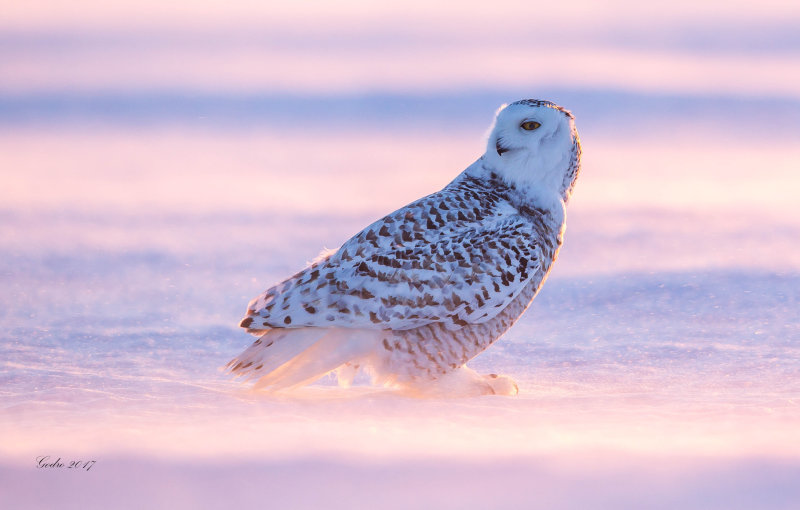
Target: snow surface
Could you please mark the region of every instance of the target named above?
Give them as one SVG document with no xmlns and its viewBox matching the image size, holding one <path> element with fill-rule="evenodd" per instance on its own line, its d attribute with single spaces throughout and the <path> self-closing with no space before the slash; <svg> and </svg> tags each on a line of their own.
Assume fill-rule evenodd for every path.
<svg viewBox="0 0 800 510">
<path fill-rule="evenodd" d="M 636 144 L 591 130 L 584 132 L 584 171 L 569 211 L 565 247 L 548 283 L 516 327 L 470 365 L 479 371 L 507 374 L 519 382 L 520 396 L 417 401 L 362 384 L 344 391 L 326 379 L 293 395 L 267 396 L 251 393 L 219 370 L 252 340 L 236 326 L 249 299 L 312 259 L 324 247 L 335 247 L 381 214 L 441 187 L 479 155 L 482 145 L 477 133 L 342 131 L 313 142 L 318 150 L 310 151 L 306 134 L 263 128 L 239 131 L 117 128 L 0 131 L 0 166 L 6 188 L 0 191 L 0 438 L 0 508 L 211 508 L 260 505 L 270 508 L 658 508 L 790 509 L 800 501 L 800 213 L 795 148 L 764 139 L 738 144 L 696 136 L 640 136 Z M 40 455 L 98 461 L 88 473 L 34 467 Z"/>
</svg>

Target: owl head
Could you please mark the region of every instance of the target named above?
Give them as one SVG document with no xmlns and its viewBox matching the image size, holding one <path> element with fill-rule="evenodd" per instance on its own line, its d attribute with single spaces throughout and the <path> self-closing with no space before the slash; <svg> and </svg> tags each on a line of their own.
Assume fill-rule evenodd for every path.
<svg viewBox="0 0 800 510">
<path fill-rule="evenodd" d="M 580 168 L 580 142 L 572 113 L 549 101 L 526 99 L 502 106 L 498 111 L 488 139 L 486 152 L 483 158 L 486 166 L 508 183 L 523 192 L 528 191 L 540 194 L 555 193 L 565 202 L 569 199 Z"/>
</svg>

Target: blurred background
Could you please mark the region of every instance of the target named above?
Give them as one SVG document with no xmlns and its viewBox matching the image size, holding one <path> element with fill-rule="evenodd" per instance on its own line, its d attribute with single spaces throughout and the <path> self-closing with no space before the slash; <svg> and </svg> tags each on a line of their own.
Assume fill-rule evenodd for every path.
<svg viewBox="0 0 800 510">
<path fill-rule="evenodd" d="M 475 3 L 324 1 L 66 2 L 13 2 L 0 8 L 0 435 L 0 501 L 25 507 L 214 508 L 222 504 L 394 508 L 793 508 L 800 496 L 800 202 L 800 3 L 787 1 L 675 1 L 656 5 L 630 1 L 549 3 L 510 1 Z M 583 171 L 569 209 L 566 243 L 549 281 L 518 325 L 470 366 L 510 375 L 520 383 L 520 397 L 417 401 L 363 385 L 344 392 L 327 380 L 292 397 L 255 396 L 217 370 L 251 341 L 236 326 L 248 300 L 382 215 L 443 186 L 481 155 L 496 108 L 521 98 L 549 99 L 573 111 L 584 147 Z M 97 459 L 90 473 L 35 468 L 36 456 Z"/>
</svg>

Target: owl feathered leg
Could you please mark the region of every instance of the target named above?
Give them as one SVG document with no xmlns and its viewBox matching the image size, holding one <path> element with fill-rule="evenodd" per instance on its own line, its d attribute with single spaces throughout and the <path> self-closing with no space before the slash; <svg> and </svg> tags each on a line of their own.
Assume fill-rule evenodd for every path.
<svg viewBox="0 0 800 510">
<path fill-rule="evenodd" d="M 410 381 L 399 384 L 400 388 L 413 396 L 424 397 L 469 397 L 485 395 L 499 395 L 510 396 L 517 395 L 519 391 L 517 385 L 511 378 L 494 374 L 486 375 L 479 374 L 465 365 L 433 380 Z"/>
<path fill-rule="evenodd" d="M 464 364 L 489 346 L 511 326 L 514 320 L 508 320 L 505 311 L 492 321 L 473 325 L 453 331 L 438 323 L 407 330 L 386 330 L 374 357 L 369 360 L 374 383 L 395 386 L 411 395 L 426 397 L 463 397 L 481 395 L 518 395 L 518 387 L 509 377 L 494 375 L 480 375 Z M 518 296 L 507 309 L 518 316 L 524 308 L 523 300 L 530 301 L 533 290 Z"/>
</svg>

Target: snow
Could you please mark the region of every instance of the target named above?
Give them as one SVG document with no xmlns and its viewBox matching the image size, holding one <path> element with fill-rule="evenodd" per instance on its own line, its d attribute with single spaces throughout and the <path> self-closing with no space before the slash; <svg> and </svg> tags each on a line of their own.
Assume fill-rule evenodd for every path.
<svg viewBox="0 0 800 510">
<path fill-rule="evenodd" d="M 268 396 L 251 393 L 219 370 L 252 340 L 236 326 L 249 299 L 386 212 L 445 184 L 476 157 L 482 146 L 479 133 L 419 131 L 402 126 L 390 134 L 355 123 L 310 144 L 308 134 L 262 126 L 245 130 L 150 128 L 121 124 L 108 129 L 0 130 L 0 164 L 7 187 L 0 191 L 0 339 L 0 506 L 35 508 L 219 508 L 222 504 L 296 508 L 376 506 L 382 508 L 792 508 L 800 498 L 800 213 L 797 203 L 796 149 L 766 137 L 735 144 L 703 137 L 672 117 L 668 127 L 686 127 L 684 136 L 639 135 L 635 145 L 599 129 L 584 130 L 585 166 L 569 211 L 565 246 L 549 281 L 519 324 L 470 365 L 479 371 L 511 375 L 520 384 L 520 396 L 416 400 L 362 384 L 345 391 L 328 379 L 292 395 Z M 90 471 L 35 467 L 38 455 L 67 460 L 98 460 Z"/>
</svg>

